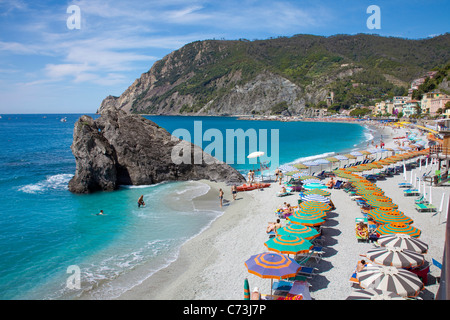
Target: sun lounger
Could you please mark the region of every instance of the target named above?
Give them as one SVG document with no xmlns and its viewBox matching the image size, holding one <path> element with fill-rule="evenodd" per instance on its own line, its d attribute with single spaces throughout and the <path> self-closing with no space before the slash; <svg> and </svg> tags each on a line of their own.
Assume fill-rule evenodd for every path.
<svg viewBox="0 0 450 320">
<path fill-rule="evenodd" d="M 412 184 L 408 183 L 400 183 L 397 185 L 401 188 L 411 188 L 413 187 Z"/>
<path fill-rule="evenodd" d="M 335 189 L 340 189 L 343 182 L 340 180 L 338 180 L 335 185 L 334 188 Z"/>
<path fill-rule="evenodd" d="M 416 199 L 415 200 L 415 204 L 429 203 L 428 202 L 427 200 L 426 200 L 424 195 L 422 195 Z"/>
<path fill-rule="evenodd" d="M 437 210 L 437 209 L 434 205 L 427 203 L 420 203 L 415 205 L 417 211 L 422 212 L 436 212 Z"/>
<path fill-rule="evenodd" d="M 301 266 L 297 272 L 297 275 L 303 276 L 307 278 L 312 278 L 316 275 L 315 271 L 316 271 L 319 269 L 312 267 Z"/>
<path fill-rule="evenodd" d="M 289 292 L 293 285 L 293 283 L 289 281 L 277 281 L 273 283 L 272 288 L 273 291 L 282 291 Z"/>
<path fill-rule="evenodd" d="M 420 194 L 418 190 L 416 189 L 406 189 L 408 190 L 404 190 L 404 196 L 419 196 Z"/>
</svg>

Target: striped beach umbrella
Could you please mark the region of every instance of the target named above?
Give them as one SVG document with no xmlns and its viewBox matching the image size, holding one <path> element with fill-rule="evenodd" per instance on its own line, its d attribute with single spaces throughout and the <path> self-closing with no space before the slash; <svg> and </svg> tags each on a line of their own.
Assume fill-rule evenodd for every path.
<svg viewBox="0 0 450 320">
<path fill-rule="evenodd" d="M 295 235 L 307 240 L 312 240 L 320 236 L 320 234 L 316 229 L 302 225 L 293 224 L 289 224 L 289 225 L 282 227 L 275 232 L 279 235 Z"/>
<path fill-rule="evenodd" d="M 377 228 L 377 233 L 381 235 L 391 234 L 396 233 L 406 234 L 411 236 L 412 237 L 419 238 L 421 233 L 421 231 L 413 226 L 402 223 L 393 223 L 389 224 L 386 224 L 382 225 Z"/>
<path fill-rule="evenodd" d="M 397 209 L 398 207 L 398 205 L 391 202 L 385 202 L 375 201 L 371 201 L 367 203 L 373 208 L 380 207 L 388 207 L 392 209 Z"/>
<path fill-rule="evenodd" d="M 348 296 L 346 300 L 405 300 L 405 299 L 397 294 L 392 292 L 379 290 L 375 289 L 357 289 L 352 292 L 351 295 Z"/>
<path fill-rule="evenodd" d="M 428 245 L 424 242 L 416 238 L 410 236 L 410 235 L 398 233 L 399 234 L 391 234 L 383 235 L 378 238 L 377 242 L 380 246 L 387 247 L 396 247 L 405 249 L 419 253 L 427 253 L 428 249 Z"/>
<path fill-rule="evenodd" d="M 325 190 L 319 189 L 311 189 L 313 190 L 308 190 L 304 192 L 303 193 L 303 194 L 308 195 L 313 194 L 320 195 L 326 197 L 331 195 L 331 193 Z"/>
<path fill-rule="evenodd" d="M 369 211 L 368 214 L 372 219 L 381 224 L 398 223 L 411 224 L 413 223 L 413 219 L 405 215 L 404 214 L 404 213 L 397 210 L 391 211 L 384 211 L 376 210 L 379 208 L 376 208 Z"/>
<path fill-rule="evenodd" d="M 295 277 L 300 266 L 294 259 L 292 259 L 285 255 L 273 252 L 266 252 L 251 256 L 245 263 L 248 272 L 258 276 L 262 278 L 266 278 L 277 279 Z"/>
<path fill-rule="evenodd" d="M 329 203 L 332 201 L 328 198 L 320 195 L 314 194 L 304 194 L 300 197 L 302 201 L 306 202 L 311 201 L 327 203 Z"/>
<path fill-rule="evenodd" d="M 294 254 L 307 253 L 313 248 L 313 244 L 307 240 L 292 234 L 290 235 L 278 235 L 275 237 L 270 239 L 264 243 L 268 250 L 280 253 L 289 254 Z"/>
<path fill-rule="evenodd" d="M 300 208 L 294 212 L 293 216 L 300 219 L 304 217 L 309 218 L 315 218 L 326 219 L 327 216 L 325 211 L 324 211 L 317 209 L 308 209 Z"/>
<path fill-rule="evenodd" d="M 304 201 L 298 205 L 300 210 L 300 208 L 316 208 L 320 209 L 324 211 L 328 211 L 332 209 L 332 206 L 327 203 L 316 201 Z"/>
<path fill-rule="evenodd" d="M 304 185 L 303 184 L 303 188 L 308 190 L 319 189 L 327 189 L 327 186 L 323 184 L 319 183 L 309 183 Z"/>
<path fill-rule="evenodd" d="M 319 226 L 325 223 L 325 219 L 324 221 L 323 219 L 311 216 L 304 216 L 300 217 L 294 214 L 286 218 L 292 223 L 312 227 Z"/>
<path fill-rule="evenodd" d="M 322 184 L 322 185 L 324 184 L 323 181 L 322 181 L 318 179 L 313 178 L 311 179 L 306 179 L 301 181 L 305 184 Z"/>
<path fill-rule="evenodd" d="M 374 265 L 368 265 L 361 271 L 357 273 L 357 277 L 360 283 L 360 285 L 364 290 L 369 288 L 393 292 L 403 297 L 416 297 L 423 287 L 423 283 L 417 275 L 407 270 L 399 268 Z"/>
<path fill-rule="evenodd" d="M 391 266 L 399 268 L 412 268 L 423 265 L 425 260 L 423 255 L 419 253 L 405 249 L 392 247 L 382 247 L 378 248 L 374 248 L 368 251 L 365 256 L 370 260 L 375 263 L 386 266 Z"/>
<path fill-rule="evenodd" d="M 244 283 L 244 300 L 250 300 L 250 292 L 249 283 L 247 278 L 245 278 Z"/>
<path fill-rule="evenodd" d="M 301 163 L 296 163 L 298 164 L 293 164 L 294 167 L 301 170 L 308 169 L 309 167 Z"/>
<path fill-rule="evenodd" d="M 300 265 L 294 260 L 285 255 L 273 252 L 266 252 L 251 256 L 245 263 L 245 265 L 249 273 L 256 275 L 262 278 L 271 278 L 271 294 L 272 292 L 272 283 L 273 279 L 291 278 L 296 276 L 297 272 L 300 268 Z"/>
</svg>

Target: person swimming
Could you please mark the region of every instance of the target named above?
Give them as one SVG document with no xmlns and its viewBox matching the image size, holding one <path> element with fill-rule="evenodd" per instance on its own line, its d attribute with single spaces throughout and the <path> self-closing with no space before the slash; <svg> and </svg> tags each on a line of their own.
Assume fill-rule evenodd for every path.
<svg viewBox="0 0 450 320">
<path fill-rule="evenodd" d="M 99 210 L 101 211 L 95 215 L 104 215 L 103 210 Z"/>
</svg>

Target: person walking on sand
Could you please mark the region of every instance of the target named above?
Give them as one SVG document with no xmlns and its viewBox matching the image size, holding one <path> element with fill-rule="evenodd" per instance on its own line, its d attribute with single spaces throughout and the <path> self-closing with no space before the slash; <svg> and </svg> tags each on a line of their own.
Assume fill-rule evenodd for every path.
<svg viewBox="0 0 450 320">
<path fill-rule="evenodd" d="M 281 170 L 279 173 L 279 185 L 281 185 L 283 176 L 283 172 Z"/>
<path fill-rule="evenodd" d="M 237 189 L 236 185 L 233 185 L 231 188 L 233 200 L 236 200 Z"/>
<path fill-rule="evenodd" d="M 251 182 L 253 185 L 254 181 L 255 174 L 254 170 L 251 170 Z"/>
<path fill-rule="evenodd" d="M 222 189 L 219 190 L 220 208 L 221 207 L 223 206 L 223 199 L 224 193 Z"/>
<path fill-rule="evenodd" d="M 143 197 L 145 196 L 141 195 L 138 200 L 138 208 L 142 207 L 140 206 L 145 206 L 145 203 L 143 199 Z"/>
</svg>

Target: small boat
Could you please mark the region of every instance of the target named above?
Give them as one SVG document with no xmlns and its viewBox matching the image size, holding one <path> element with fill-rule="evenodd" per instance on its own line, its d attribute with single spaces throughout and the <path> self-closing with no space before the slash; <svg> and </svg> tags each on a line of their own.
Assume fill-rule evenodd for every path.
<svg viewBox="0 0 450 320">
<path fill-rule="evenodd" d="M 65 117 L 63 117 L 63 119 L 62 117 L 60 121 L 63 122 L 67 122 L 67 118 Z"/>
<path fill-rule="evenodd" d="M 266 188 L 270 186 L 270 183 L 256 183 L 252 184 L 245 184 L 241 186 L 237 186 L 236 189 L 241 192 L 244 191 L 249 191 L 257 189 Z"/>
</svg>

